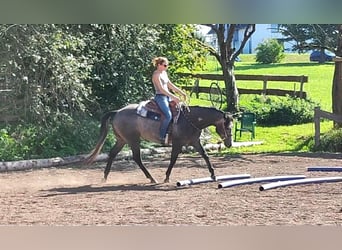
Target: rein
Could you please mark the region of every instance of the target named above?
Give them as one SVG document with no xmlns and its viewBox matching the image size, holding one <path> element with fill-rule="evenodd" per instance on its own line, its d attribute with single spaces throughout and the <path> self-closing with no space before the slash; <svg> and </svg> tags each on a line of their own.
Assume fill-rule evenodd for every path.
<svg viewBox="0 0 342 250">
<path fill-rule="evenodd" d="M 222 138 L 220 138 L 222 139 L 218 141 L 217 144 L 220 144 L 224 142 L 224 140 L 225 140 L 229 138 L 225 130 L 225 136 Z M 232 132 L 231 135 L 232 137 Z"/>
<path fill-rule="evenodd" d="M 181 110 L 183 114 L 186 121 L 194 128 L 199 131 L 203 130 L 199 128 L 195 125 L 194 125 L 192 121 L 187 117 L 186 112 L 185 113 L 183 108 L 181 108 Z M 190 112 L 190 110 L 188 106 L 184 105 L 185 109 L 186 107 L 187 112 Z"/>
</svg>

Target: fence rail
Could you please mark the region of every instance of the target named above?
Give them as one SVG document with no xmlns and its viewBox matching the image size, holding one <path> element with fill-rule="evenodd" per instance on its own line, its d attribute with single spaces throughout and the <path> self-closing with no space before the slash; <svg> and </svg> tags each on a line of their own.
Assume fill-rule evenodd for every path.
<svg viewBox="0 0 342 250">
<path fill-rule="evenodd" d="M 236 80 L 253 81 L 263 81 L 263 89 L 246 89 L 238 88 L 239 94 L 259 94 L 272 95 L 283 96 L 287 95 L 299 97 L 305 99 L 306 97 L 306 92 L 303 91 L 304 87 L 304 83 L 308 82 L 308 76 L 300 75 L 301 76 L 287 75 L 256 75 L 234 74 Z M 272 89 L 267 88 L 268 81 L 294 82 L 300 83 L 299 91 L 292 90 Z M 182 73 L 178 73 L 179 76 L 184 77 L 190 77 L 199 79 L 210 80 L 223 81 L 224 79 L 223 75 L 215 74 L 202 74 Z M 206 87 L 199 87 L 199 81 L 195 81 L 195 85 L 191 87 L 185 87 L 185 89 L 190 90 L 196 94 L 197 98 L 199 93 L 209 93 L 210 88 Z"/>
<path fill-rule="evenodd" d="M 320 143 L 320 119 L 323 118 L 327 119 L 332 120 L 338 123 L 342 123 L 342 115 L 338 115 L 325 111 L 322 110 L 318 107 L 317 106 L 314 110 L 314 115 L 315 133 L 315 147 L 318 147 Z"/>
</svg>

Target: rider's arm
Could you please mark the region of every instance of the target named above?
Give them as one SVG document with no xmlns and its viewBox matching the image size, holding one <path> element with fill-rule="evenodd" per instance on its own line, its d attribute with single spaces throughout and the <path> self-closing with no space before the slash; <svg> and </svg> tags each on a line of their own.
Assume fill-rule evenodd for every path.
<svg viewBox="0 0 342 250">
<path fill-rule="evenodd" d="M 187 96 L 185 92 L 183 91 L 170 81 L 168 83 L 168 88 L 181 95 L 185 98 L 183 99 L 186 100 L 187 98 Z"/>
</svg>

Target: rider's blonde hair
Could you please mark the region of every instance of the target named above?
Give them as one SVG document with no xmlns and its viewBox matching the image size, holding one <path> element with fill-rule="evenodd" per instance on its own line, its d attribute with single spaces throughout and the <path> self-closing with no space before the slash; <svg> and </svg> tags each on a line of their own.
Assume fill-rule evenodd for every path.
<svg viewBox="0 0 342 250">
<path fill-rule="evenodd" d="M 156 66 L 164 63 L 168 64 L 168 59 L 165 57 L 157 57 L 153 59 L 152 62 L 153 66 L 156 67 Z"/>
</svg>

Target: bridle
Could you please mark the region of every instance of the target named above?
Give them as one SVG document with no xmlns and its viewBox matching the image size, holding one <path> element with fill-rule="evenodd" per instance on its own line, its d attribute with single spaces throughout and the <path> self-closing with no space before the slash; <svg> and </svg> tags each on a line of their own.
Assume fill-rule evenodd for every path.
<svg viewBox="0 0 342 250">
<path fill-rule="evenodd" d="M 231 138 L 233 134 L 232 135 L 232 130 L 230 130 L 230 134 L 228 134 L 226 130 L 226 126 L 224 126 L 224 136 L 225 137 L 221 138 L 221 140 L 217 142 L 217 144 L 221 144 L 222 143 L 227 139 L 228 139 L 230 135 L 230 139 Z M 224 116 L 225 122 L 224 122 L 225 124 L 223 125 L 226 125 L 226 119 L 227 121 L 226 113 Z"/>
</svg>

